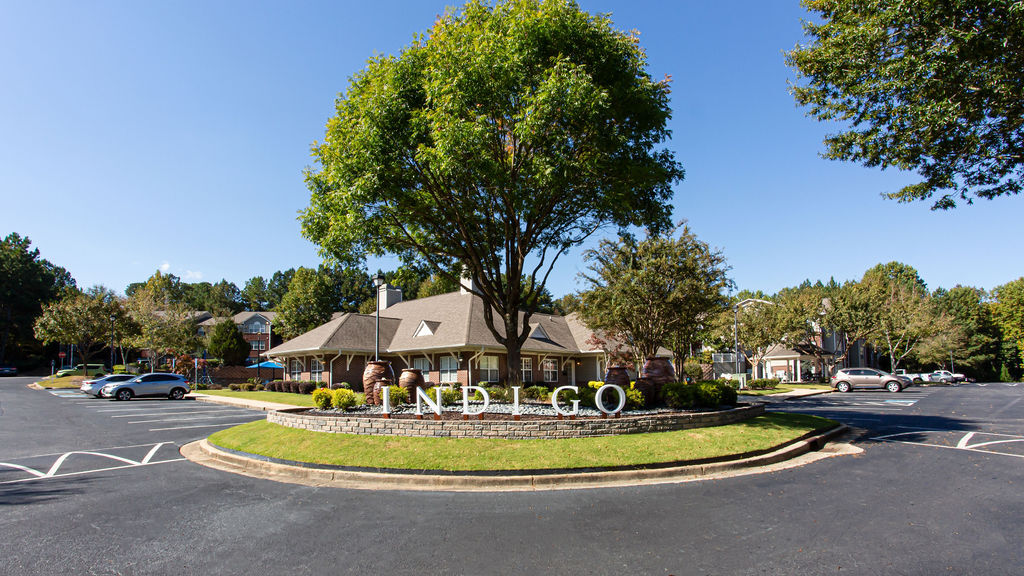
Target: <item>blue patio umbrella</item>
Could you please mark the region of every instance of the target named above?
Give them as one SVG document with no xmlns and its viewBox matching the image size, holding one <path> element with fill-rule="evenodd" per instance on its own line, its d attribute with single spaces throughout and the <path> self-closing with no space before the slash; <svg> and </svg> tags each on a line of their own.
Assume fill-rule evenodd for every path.
<svg viewBox="0 0 1024 576">
<path fill-rule="evenodd" d="M 284 369 L 283 365 L 273 361 L 266 360 L 257 364 L 253 364 L 247 367 L 253 369 L 258 367 L 261 368 L 280 369 Z"/>
</svg>

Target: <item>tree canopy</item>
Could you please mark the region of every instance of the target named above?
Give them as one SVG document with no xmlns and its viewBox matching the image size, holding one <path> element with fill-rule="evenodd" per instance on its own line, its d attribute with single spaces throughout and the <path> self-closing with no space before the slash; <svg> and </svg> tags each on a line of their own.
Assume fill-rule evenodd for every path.
<svg viewBox="0 0 1024 576">
<path fill-rule="evenodd" d="M 4 364 L 10 354 L 23 360 L 28 352 L 37 352 L 38 345 L 34 333 L 34 321 L 42 313 L 43 305 L 53 301 L 66 289 L 75 287 L 75 281 L 66 270 L 40 257 L 38 249 L 32 249 L 30 239 L 11 232 L 0 243 L 0 364 Z"/>
<path fill-rule="evenodd" d="M 916 171 L 922 180 L 887 195 L 904 203 L 936 197 L 932 208 L 953 208 L 960 201 L 1019 194 L 1024 176 L 1024 2 L 1007 0 L 950 0 L 942 2 L 893 2 L 885 0 L 802 0 L 818 21 L 806 21 L 803 28 L 812 41 L 789 52 L 786 59 L 803 81 L 791 89 L 798 103 L 809 108 L 809 115 L 821 121 L 842 122 L 847 128 L 826 138 L 826 158 L 854 161 L 868 166 Z"/>
<path fill-rule="evenodd" d="M 73 343 L 81 356 L 82 362 L 87 363 L 96 352 L 112 341 L 111 316 L 117 321 L 127 313 L 113 292 L 101 286 L 95 286 L 84 292 L 74 289 L 67 289 L 59 300 L 45 306 L 35 323 L 35 333 L 37 338 L 44 343 Z"/>
<path fill-rule="evenodd" d="M 336 115 L 328 122 L 325 140 L 312 148 L 321 169 L 306 171 L 312 201 L 302 216 L 304 235 L 320 246 L 323 256 L 358 265 L 369 255 L 396 254 L 458 284 L 461 269 L 474 281 L 476 294 L 485 301 L 485 320 L 494 337 L 507 348 L 510 378 L 519 375 L 519 351 L 528 334 L 535 294 L 522 295 L 523 278 L 534 292 L 542 290 L 557 258 L 605 225 L 643 225 L 658 230 L 669 227 L 671 185 L 684 175 L 670 150 L 657 147 L 668 137 L 668 81 L 654 81 L 646 70 L 646 56 L 635 35 L 615 30 L 607 17 L 589 15 L 565 0 L 508 0 L 489 5 L 476 0 L 438 19 L 427 35 L 419 36 L 396 56 L 373 57 L 336 102 Z"/>
<path fill-rule="evenodd" d="M 729 269 L 722 254 L 698 239 L 684 224 L 679 230 L 663 236 L 651 236 L 639 241 L 630 236 L 622 236 L 618 242 L 602 241 L 598 248 L 585 252 L 585 259 L 589 261 L 589 273 L 581 274 L 588 287 L 580 295 L 579 313 L 590 328 L 600 330 L 630 346 L 637 363 L 655 354 L 659 346 L 671 347 L 679 369 L 692 344 L 700 347 L 702 336 L 711 325 L 711 318 L 727 305 L 726 290 L 732 285 L 726 274 Z"/>
</svg>

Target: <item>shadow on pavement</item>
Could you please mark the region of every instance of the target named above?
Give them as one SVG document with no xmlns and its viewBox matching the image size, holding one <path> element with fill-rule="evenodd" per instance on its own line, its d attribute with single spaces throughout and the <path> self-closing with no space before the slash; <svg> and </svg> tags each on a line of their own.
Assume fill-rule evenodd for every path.
<svg viewBox="0 0 1024 576">
<path fill-rule="evenodd" d="M 59 482 L 42 480 L 21 482 L 0 485 L 0 507 L 43 503 L 83 493 L 86 484 L 90 483 L 92 479 L 85 477 L 76 477 L 74 478 L 64 478 Z"/>
</svg>

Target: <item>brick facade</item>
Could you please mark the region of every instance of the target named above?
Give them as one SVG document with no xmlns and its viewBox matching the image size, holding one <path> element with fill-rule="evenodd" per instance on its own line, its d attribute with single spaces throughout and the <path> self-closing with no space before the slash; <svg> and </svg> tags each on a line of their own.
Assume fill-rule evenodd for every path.
<svg viewBox="0 0 1024 576">
<path fill-rule="evenodd" d="M 316 415 L 309 413 L 309 409 L 301 408 L 269 412 L 267 418 L 269 422 L 289 427 L 328 433 L 425 437 L 518 439 L 540 439 L 575 438 L 669 431 L 731 424 L 765 414 L 764 406 L 759 404 L 712 412 L 653 414 L 604 419 L 594 418 L 571 420 L 477 420 L 385 419 L 380 417 L 336 415 Z"/>
</svg>

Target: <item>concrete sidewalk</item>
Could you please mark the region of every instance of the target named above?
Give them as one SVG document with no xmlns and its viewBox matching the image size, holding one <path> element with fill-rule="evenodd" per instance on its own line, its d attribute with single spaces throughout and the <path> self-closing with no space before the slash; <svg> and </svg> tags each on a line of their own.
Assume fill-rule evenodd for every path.
<svg viewBox="0 0 1024 576">
<path fill-rule="evenodd" d="M 245 398 L 238 398 L 215 395 L 202 394 L 201 392 L 194 392 L 187 395 L 186 398 L 193 399 L 197 401 L 233 406 L 265 411 L 287 409 L 301 407 L 297 405 L 254 400 Z"/>
<path fill-rule="evenodd" d="M 789 399 L 806 397 L 833 393 L 831 389 L 826 390 L 793 390 L 777 394 L 767 395 L 751 395 L 740 392 L 738 395 L 741 400 L 747 402 L 768 403 L 781 402 Z"/>
</svg>

